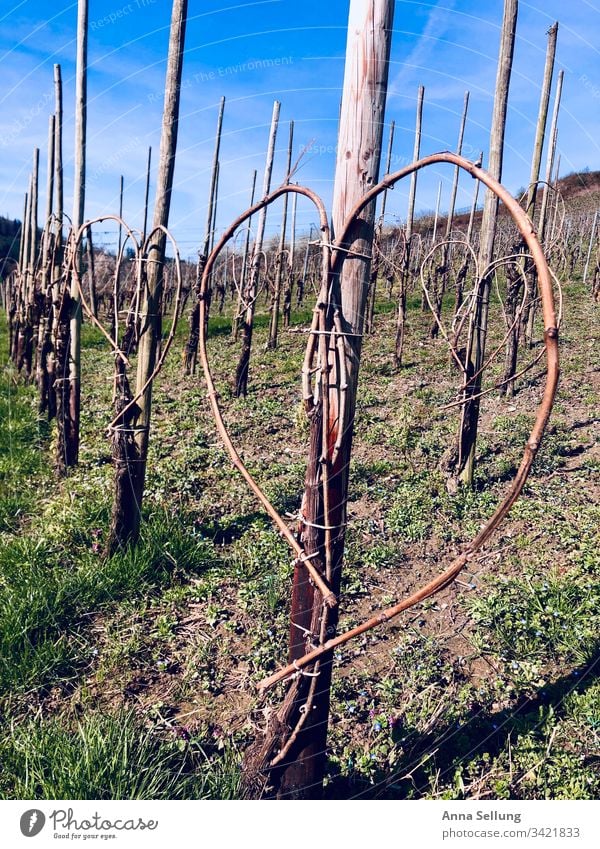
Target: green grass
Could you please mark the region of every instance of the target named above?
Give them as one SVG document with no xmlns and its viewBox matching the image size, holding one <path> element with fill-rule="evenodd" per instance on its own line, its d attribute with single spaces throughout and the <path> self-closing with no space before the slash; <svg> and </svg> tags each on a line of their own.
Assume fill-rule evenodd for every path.
<svg viewBox="0 0 600 849">
<path fill-rule="evenodd" d="M 70 674 L 93 657 L 93 646 L 87 634 L 89 620 L 120 600 L 143 597 L 191 572 L 196 574 L 214 564 L 215 558 L 211 545 L 198 536 L 186 533 L 181 522 L 156 519 L 144 526 L 139 544 L 107 559 L 94 549 L 100 543 L 81 543 L 67 548 L 42 537 L 26 536 L 11 540 L 0 552 L 0 693 L 42 687 Z"/>
<path fill-rule="evenodd" d="M 32 720 L 5 728 L 0 746 L 0 799 L 130 799 L 143 800 L 166 799 L 231 799 L 239 795 L 239 769 L 233 752 L 217 759 L 208 755 L 202 742 L 186 734 L 162 733 L 143 727 L 132 711 L 119 711 L 111 715 L 91 713 L 79 720 L 63 716 L 45 720 Z"/>
</svg>

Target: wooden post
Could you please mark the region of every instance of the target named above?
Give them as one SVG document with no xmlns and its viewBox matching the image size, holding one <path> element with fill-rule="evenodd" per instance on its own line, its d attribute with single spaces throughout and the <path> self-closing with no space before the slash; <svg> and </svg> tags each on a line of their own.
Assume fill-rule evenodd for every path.
<svg viewBox="0 0 600 849">
<path fill-rule="evenodd" d="M 244 319 L 242 326 L 242 347 L 239 362 L 236 370 L 234 391 L 235 397 L 246 396 L 247 393 L 255 308 L 261 265 L 264 234 L 266 222 L 267 208 L 264 207 L 260 210 L 248 285 L 245 289 Z M 273 110 L 263 183 L 263 197 L 269 193 L 274 159 L 276 138 L 279 119 L 280 102 L 275 101 Z"/>
<path fill-rule="evenodd" d="M 553 112 L 549 136 L 549 141 L 545 177 L 545 183 L 538 225 L 538 237 L 543 244 L 545 235 L 548 199 L 549 195 L 557 143 L 558 129 L 558 121 L 564 76 L 564 72 L 562 69 L 558 75 Z"/>
<path fill-rule="evenodd" d="M 216 209 L 217 185 L 220 146 L 225 102 L 225 97 L 221 97 L 218 114 L 210 182 L 208 195 L 207 212 L 203 245 L 199 255 L 196 280 L 196 294 L 199 298 L 202 275 L 209 253 L 213 231 L 213 220 Z M 185 370 L 186 374 L 195 374 L 197 361 L 200 307 L 199 300 L 193 306 L 190 318 L 190 331 L 186 349 Z M 209 301 L 212 295 L 212 290 L 207 290 L 207 297 Z M 208 322 L 209 306 L 207 302 L 206 318 Z"/>
<path fill-rule="evenodd" d="M 527 324 L 528 318 L 534 309 L 533 304 L 537 287 L 537 278 L 534 264 L 523 259 L 520 263 L 520 267 L 507 267 L 507 290 L 505 298 L 504 311 L 509 329 L 506 346 L 504 374 L 500 394 L 509 397 L 513 395 L 515 390 L 514 376 L 517 368 L 520 327 L 521 322 Z M 531 170 L 526 205 L 527 214 L 534 220 L 537 191 L 553 73 L 557 39 L 558 23 L 555 23 L 548 32 L 548 40 L 541 95 L 532 159 Z M 526 305 L 519 318 L 517 312 L 525 277 L 526 289 Z M 521 240 L 517 247 L 521 252 L 525 252 L 525 243 Z"/>
<path fill-rule="evenodd" d="M 284 254 L 287 223 L 288 203 L 288 193 L 283 196 L 283 204 L 280 237 L 276 262 L 276 269 L 271 309 L 269 336 L 266 346 L 268 350 L 277 348 L 279 320 L 279 312 L 281 296 L 281 288 L 284 266 Z M 294 122 L 290 120 L 286 174 L 285 183 L 289 182 L 289 175 L 291 167 L 293 144 Z"/>
<path fill-rule="evenodd" d="M 527 213 L 533 221 L 535 205 L 546 127 L 555 58 L 558 29 L 558 21 L 550 27 L 548 34 L 548 40 L 541 96 L 532 158 L 530 178 L 526 206 Z"/>
<path fill-rule="evenodd" d="M 33 154 L 32 183 L 31 194 L 30 233 L 29 252 L 29 263 L 31 276 L 30 281 L 30 286 L 33 286 L 33 278 L 37 257 L 39 243 L 38 242 L 38 204 L 39 182 L 39 148 L 35 147 Z"/>
<path fill-rule="evenodd" d="M 237 341 L 243 309 L 243 296 L 246 286 L 246 279 L 248 271 L 248 263 L 251 232 L 252 216 L 248 220 L 244 245 L 238 291 L 236 310 L 232 322 L 232 337 Z M 253 174 L 249 206 L 252 207 L 254 203 L 257 177 L 257 172 L 255 168 Z"/>
<path fill-rule="evenodd" d="M 460 174 L 460 168 L 456 166 L 454 173 L 445 232 L 445 239 L 449 238 L 452 230 L 455 207 L 457 193 Z M 470 95 L 469 91 L 465 91 L 463 109 L 458 138 L 456 153 L 461 156 L 463 143 Z"/>
<path fill-rule="evenodd" d="M 480 236 L 480 243 L 478 260 L 481 277 L 478 282 L 478 291 L 471 324 L 471 332 L 466 354 L 466 369 L 469 374 L 472 361 L 473 373 L 478 375 L 465 391 L 465 403 L 462 409 L 459 437 L 459 454 L 457 470 L 464 484 L 471 486 L 473 482 L 478 421 L 480 404 L 479 399 L 467 400 L 473 395 L 478 395 L 481 388 L 481 370 L 485 357 L 491 277 L 489 268 L 493 255 L 499 200 L 492 191 L 488 190 L 485 197 Z M 490 142 L 488 171 L 496 180 L 501 181 L 505 130 L 518 12 L 518 0 L 505 0 L 496 83 Z"/>
<path fill-rule="evenodd" d="M 152 395 L 152 375 L 155 368 L 161 337 L 161 301 L 166 242 L 166 235 L 159 229 L 168 225 L 177 142 L 181 84 L 188 2 L 184 0 L 173 0 L 165 90 L 165 95 L 152 237 L 147 260 L 147 277 L 141 319 L 141 330 L 139 342 L 136 386 L 141 395 L 136 405 L 129 411 L 129 415 L 116 426 L 113 436 L 113 454 L 115 465 L 115 491 L 108 551 L 113 551 L 128 542 L 136 540 L 139 533 L 149 439 Z M 119 387 L 123 394 L 117 401 L 117 410 L 123 409 L 130 397 L 125 377 Z"/>
<path fill-rule="evenodd" d="M 437 235 L 438 224 L 440 207 L 441 200 L 442 184 L 441 180 L 438 185 L 438 189 L 437 194 L 433 228 L 432 239 L 432 246 L 435 244 Z"/>
<path fill-rule="evenodd" d="M 539 239 L 543 246 L 546 235 L 548 203 L 551 189 L 553 166 L 556 153 L 558 130 L 558 120 L 564 75 L 565 71 L 561 70 L 558 75 L 553 112 L 550 130 L 545 177 L 545 182 L 537 230 Z M 532 291 L 530 292 L 527 306 L 526 315 L 523 320 L 525 342 L 530 348 L 533 344 L 534 321 L 536 309 Z"/>
<path fill-rule="evenodd" d="M 148 210 L 149 204 L 150 181 L 152 152 L 152 147 L 149 145 L 148 151 L 148 155 L 146 173 L 145 193 L 144 200 L 144 214 L 142 236 L 142 244 L 144 244 L 146 239 L 147 233 Z"/>
<path fill-rule="evenodd" d="M 40 414 L 47 410 L 50 390 L 47 368 L 47 360 L 51 347 L 52 279 L 51 255 L 53 220 L 54 173 L 55 167 L 54 157 L 55 135 L 55 115 L 50 115 L 49 120 L 47 158 L 46 203 L 43 235 L 41 271 L 41 290 L 39 294 L 39 324 L 38 328 L 36 378 L 39 399 L 38 410 Z"/>
<path fill-rule="evenodd" d="M 61 358 L 58 393 L 61 397 L 59 402 L 57 453 L 57 468 L 59 475 L 65 475 L 69 469 L 77 464 L 79 451 L 80 387 L 81 327 L 81 305 L 76 280 L 70 280 L 68 338 Z M 85 196 L 87 105 L 87 51 L 88 29 L 88 0 L 78 0 L 76 84 L 75 123 L 75 153 L 72 231 L 77 233 L 84 220 Z M 81 273 L 81 254 L 79 250 L 74 260 Z"/>
<path fill-rule="evenodd" d="M 49 253 L 51 242 L 51 238 L 54 195 L 55 163 L 55 125 L 56 121 L 54 113 L 49 118 L 47 157 L 46 203 L 43 237 L 42 262 L 42 266 L 45 280 L 46 283 L 48 278 L 47 268 L 50 257 Z"/>
<path fill-rule="evenodd" d="M 290 243 L 286 273 L 286 280 L 284 290 L 283 308 L 282 310 L 284 327 L 289 327 L 291 320 L 291 308 L 293 291 L 294 273 L 295 249 L 297 206 L 298 195 L 295 192 L 292 199 L 292 207 L 291 226 Z"/>
<path fill-rule="evenodd" d="M 307 552 L 326 576 L 334 592 L 339 591 L 345 536 L 347 494 L 358 376 L 368 292 L 375 211 L 373 202 L 358 216 L 343 247 L 352 251 L 319 297 L 318 309 L 328 314 L 327 323 L 338 328 L 338 339 L 327 352 L 328 337 L 320 336 L 322 349 L 329 363 L 320 385 L 320 399 L 310 413 L 310 452 L 307 466 L 301 535 Z M 334 234 L 342 231 L 343 222 L 355 202 L 378 180 L 394 5 L 393 0 L 350 0 L 345 73 L 340 119 L 332 217 Z M 283 704 L 268 727 L 266 738 L 246 761 L 246 776 L 252 786 L 253 770 L 268 768 L 279 750 L 279 764 L 270 770 L 270 779 L 278 785 L 279 798 L 314 798 L 320 794 L 325 762 L 332 661 L 331 652 L 320 659 L 317 678 L 300 676 L 290 687 Z M 302 655 L 310 642 L 321 643 L 337 629 L 337 608 L 327 608 L 319 591 L 307 579 L 306 565 L 295 565 L 290 628 L 290 663 Z M 322 528 L 324 503 L 328 524 L 335 532 Z M 339 405 L 341 392 L 347 393 L 344 408 Z M 346 381 L 342 387 L 342 370 Z"/>
<path fill-rule="evenodd" d="M 382 195 L 380 214 L 375 231 L 374 252 L 371 268 L 370 286 L 368 308 L 365 329 L 365 333 L 373 333 L 374 316 L 377 288 L 377 281 L 380 264 L 380 255 L 387 199 L 387 190 L 385 190 Z M 386 174 L 390 172 L 395 126 L 395 121 L 392 121 L 390 125 L 385 171 Z"/>
<path fill-rule="evenodd" d="M 37 333 L 37 289 L 36 268 L 38 256 L 38 203 L 39 181 L 39 149 L 35 148 L 33 154 L 33 167 L 31 181 L 29 229 L 29 257 L 26 296 L 24 307 L 23 342 L 23 358 L 22 365 L 25 371 L 25 377 L 28 381 L 32 377 L 33 369 L 33 360 L 34 346 Z"/>
<path fill-rule="evenodd" d="M 403 266 L 401 274 L 396 334 L 394 360 L 397 367 L 401 366 L 403 353 L 406 317 L 406 302 L 408 282 L 410 270 L 410 256 L 417 183 L 417 172 L 413 172 L 410 183 L 407 221 L 405 231 L 405 246 Z M 418 91 L 416 121 L 413 161 L 419 160 L 420 152 L 424 92 L 424 88 L 421 84 Z"/>
</svg>

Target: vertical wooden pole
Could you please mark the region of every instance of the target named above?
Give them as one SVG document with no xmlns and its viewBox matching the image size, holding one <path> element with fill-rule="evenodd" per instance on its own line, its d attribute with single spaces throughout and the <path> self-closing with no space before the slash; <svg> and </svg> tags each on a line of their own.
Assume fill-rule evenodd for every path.
<svg viewBox="0 0 600 849">
<path fill-rule="evenodd" d="M 558 131 L 558 121 L 564 76 L 564 72 L 562 69 L 558 75 L 553 112 L 549 136 L 549 141 L 546 166 L 545 179 L 545 183 L 538 225 L 538 236 L 541 242 L 544 240 L 546 227 L 547 209 L 554 162 L 556 151 Z"/>
<path fill-rule="evenodd" d="M 55 156 L 55 137 L 56 133 L 55 128 L 56 121 L 54 113 L 49 118 L 47 157 L 46 203 L 43 237 L 42 266 L 46 281 L 48 276 L 47 268 L 50 258 L 49 253 L 51 242 L 52 220 L 54 205 Z"/>
<path fill-rule="evenodd" d="M 276 349 L 278 340 L 279 314 L 281 295 L 281 287 L 284 268 L 284 259 L 283 255 L 285 247 L 289 195 L 285 194 L 283 198 L 282 218 L 276 266 L 273 295 L 271 305 L 269 337 L 266 345 L 267 349 Z M 288 183 L 292 157 L 293 145 L 294 122 L 290 120 L 286 173 L 286 183 Z"/>
<path fill-rule="evenodd" d="M 467 349 L 467 373 L 470 369 L 469 360 L 473 365 L 473 374 L 479 374 L 466 390 L 459 436 L 459 457 L 457 470 L 465 485 L 472 486 L 473 480 L 480 399 L 468 400 L 470 396 L 479 394 L 481 386 L 481 376 L 480 371 L 485 359 L 491 279 L 489 268 L 493 255 L 499 201 L 494 193 L 488 189 L 485 197 L 482 218 L 478 261 L 481 277 L 478 283 L 478 293 L 475 301 L 471 337 Z M 501 182 L 505 131 L 518 11 L 518 0 L 505 0 L 490 139 L 488 172 L 497 180 Z"/>
<path fill-rule="evenodd" d="M 250 244 L 252 217 L 248 219 L 244 244 L 236 307 L 236 311 L 232 323 L 232 337 L 237 341 L 243 310 L 243 298 L 246 287 L 246 280 L 248 272 L 248 262 L 250 251 Z M 255 197 L 257 174 L 256 168 L 253 173 L 249 207 L 253 207 Z"/>
<path fill-rule="evenodd" d="M 52 276 L 51 249 L 53 242 L 53 207 L 55 159 L 54 153 L 55 141 L 55 116 L 51 114 L 49 118 L 47 157 L 46 203 L 42 250 L 41 277 L 41 290 L 39 296 L 39 319 L 37 345 L 36 378 L 39 401 L 38 409 L 41 414 L 48 409 L 48 402 L 50 390 L 47 369 L 47 358 L 51 348 L 50 327 L 52 304 Z"/>
<path fill-rule="evenodd" d="M 401 274 L 396 333 L 394 357 L 395 364 L 398 368 L 402 364 L 406 318 L 406 303 L 408 283 L 410 271 L 411 245 L 417 184 L 417 172 L 413 172 L 411 176 L 407 217 L 405 232 L 405 246 L 403 266 Z M 413 155 L 413 162 L 419 159 L 420 151 L 424 94 L 424 88 L 421 84 L 418 91 L 415 136 Z"/>
<path fill-rule="evenodd" d="M 546 127 L 550 96 L 553 75 L 558 29 L 558 21 L 550 27 L 548 34 L 548 41 L 541 95 L 537 122 L 526 207 L 527 213 L 533 221 L 537 191 Z"/>
<path fill-rule="evenodd" d="M 39 181 L 39 149 L 35 147 L 33 155 L 33 166 L 31 182 L 30 205 L 30 216 L 29 225 L 30 231 L 27 293 L 26 294 L 23 345 L 23 364 L 26 380 L 30 379 L 33 372 L 33 359 L 35 339 L 37 332 L 37 282 L 36 269 L 39 245 L 38 236 L 38 203 Z"/>
<path fill-rule="evenodd" d="M 145 243 L 147 232 L 148 210 L 149 204 L 150 180 L 152 155 L 152 147 L 149 145 L 148 152 L 145 187 L 144 204 L 144 212 L 142 236 L 142 244 Z"/>
<path fill-rule="evenodd" d="M 225 97 L 221 97 L 218 114 L 212 163 L 207 205 L 207 212 L 203 244 L 199 255 L 196 278 L 196 295 L 198 299 L 200 292 L 200 284 L 204 268 L 208 258 L 213 230 L 213 224 L 214 212 L 216 208 L 217 182 L 221 136 L 225 104 Z M 197 300 L 193 307 L 190 317 L 190 331 L 186 349 L 186 374 L 195 374 L 196 368 L 199 331 L 200 304 Z M 212 289 L 208 289 L 206 294 L 209 301 L 212 296 Z M 208 322 L 209 308 L 209 303 L 206 303 L 206 319 Z"/>
<path fill-rule="evenodd" d="M 367 316 L 365 330 L 368 334 L 373 333 L 374 317 L 377 289 L 377 281 L 380 264 L 380 255 L 387 200 L 387 188 L 382 195 L 380 214 L 375 231 L 374 251 L 374 255 L 371 266 L 371 272 L 369 298 Z M 391 121 L 385 169 L 385 174 L 390 173 L 395 127 L 395 121 Z"/>
<path fill-rule="evenodd" d="M 291 320 L 291 310 L 294 278 L 295 244 L 298 194 L 294 193 L 292 200 L 291 231 L 290 236 L 290 243 L 286 273 L 286 277 L 284 289 L 283 306 L 282 310 L 284 327 L 289 327 Z"/>
<path fill-rule="evenodd" d="M 320 385 L 320 399 L 311 412 L 310 450 L 302 511 L 305 520 L 301 534 L 306 550 L 326 575 L 334 592 L 339 591 L 345 536 L 347 494 L 358 378 L 369 283 L 375 211 L 374 202 L 362 211 L 350 230 L 344 248 L 352 251 L 319 299 L 318 309 L 326 313 L 329 326 L 338 328 L 338 340 L 327 353 L 328 341 L 321 335 L 321 351 L 329 359 Z M 340 118 L 332 216 L 334 237 L 339 232 L 351 207 L 378 180 L 382 141 L 394 5 L 393 0 L 350 0 L 344 84 Z M 326 744 L 330 696 L 332 657 L 325 654 L 318 666 L 317 678 L 300 676 L 290 687 L 283 705 L 269 729 L 258 759 L 246 762 L 251 775 L 251 765 L 264 764 L 265 752 L 273 751 L 273 743 L 281 745 L 282 726 L 290 744 L 270 778 L 278 784 L 278 797 L 287 799 L 314 798 L 320 794 L 326 757 Z M 327 608 L 319 591 L 307 579 L 306 566 L 295 565 L 290 628 L 290 662 L 305 652 L 307 643 L 321 642 L 336 631 L 338 608 Z M 323 526 L 324 503 L 328 526 L 335 529 L 332 536 Z M 340 402 L 340 392 L 347 392 L 343 411 Z M 341 387 L 343 371 L 346 385 Z"/>
<path fill-rule="evenodd" d="M 141 320 L 136 383 L 137 391 L 142 393 L 136 405 L 117 426 L 113 438 L 113 454 L 115 465 L 115 491 L 108 551 L 113 551 L 126 543 L 137 539 L 139 532 L 149 440 L 152 394 L 152 375 L 155 368 L 161 337 L 161 298 L 166 245 L 166 235 L 159 228 L 168 226 L 177 144 L 181 84 L 188 4 L 187 0 L 173 0 L 165 89 L 165 95 L 153 224 L 153 232 L 147 260 L 147 275 Z M 121 386 L 122 398 L 117 399 L 117 409 L 123 409 L 128 399 L 128 388 L 124 379 Z"/>
<path fill-rule="evenodd" d="M 59 390 L 62 394 L 61 414 L 58 418 L 57 465 L 59 474 L 66 474 L 69 469 L 77 464 L 79 451 L 81 325 L 81 305 L 76 282 L 73 278 L 70 283 L 69 301 L 70 309 L 69 316 L 68 357 L 61 370 Z M 78 0 L 76 86 L 75 119 L 75 155 L 72 230 L 76 234 L 84 220 L 85 198 L 87 109 L 87 52 L 88 30 L 88 0 Z M 78 251 L 74 260 L 81 272 L 81 252 Z"/>
<path fill-rule="evenodd" d="M 246 396 L 247 392 L 254 320 L 255 305 L 258 289 L 262 257 L 262 249 L 266 222 L 267 208 L 263 207 L 260 211 L 248 286 L 245 288 L 244 307 L 244 316 L 242 326 L 242 347 L 235 377 L 234 393 L 236 397 Z M 276 138 L 279 120 L 280 102 L 275 101 L 273 109 L 264 176 L 263 183 L 263 197 L 269 194 L 274 159 Z"/>
<path fill-rule="evenodd" d="M 54 178 L 55 194 L 56 245 L 54 252 L 54 264 L 52 276 L 53 284 L 53 309 L 55 313 L 58 308 L 58 280 L 61 274 L 62 259 L 64 199 L 63 194 L 63 142 L 62 138 L 63 118 L 63 106 L 62 87 L 61 66 L 57 63 L 54 67 L 55 111 L 55 142 L 54 146 L 55 160 L 55 174 Z"/>
<path fill-rule="evenodd" d="M 39 181 L 39 148 L 35 147 L 33 154 L 32 183 L 31 194 L 30 234 L 29 251 L 29 263 L 31 275 L 30 285 L 33 285 L 33 278 L 37 257 L 39 244 L 38 239 L 38 203 Z"/>
<path fill-rule="evenodd" d="M 520 268 L 512 267 L 507 268 L 507 287 L 504 308 L 507 323 L 509 327 L 506 345 L 504 374 L 500 394 L 509 397 L 513 395 L 515 390 L 514 376 L 517 370 L 519 340 L 521 323 L 527 325 L 529 317 L 534 312 L 534 300 L 537 287 L 537 276 L 533 264 L 522 259 Z M 548 30 L 548 41 L 534 145 L 526 204 L 527 214 L 534 220 L 536 200 L 542 153 L 544 142 L 557 41 L 558 22 Z M 517 312 L 525 277 L 526 290 L 525 307 L 518 318 Z M 525 252 L 525 245 L 522 239 L 516 249 Z"/>
<path fill-rule="evenodd" d="M 539 241 L 543 244 L 546 237 L 548 204 L 551 190 L 553 166 L 556 153 L 558 130 L 558 120 L 564 75 L 565 71 L 561 70 L 558 75 L 553 112 L 550 130 L 545 177 L 545 183 L 537 228 Z M 532 291 L 530 291 L 527 307 L 526 316 L 523 320 L 525 342 L 530 348 L 533 344 L 534 322 L 536 313 L 535 302 Z"/>
<path fill-rule="evenodd" d="M 455 207 L 460 173 L 460 168 L 456 166 L 454 173 L 445 233 L 445 239 L 449 238 L 452 230 Z M 465 91 L 463 109 L 459 131 L 456 153 L 461 156 L 464 137 L 470 95 L 469 91 Z"/>
<path fill-rule="evenodd" d="M 438 187 L 435 210 L 434 219 L 433 231 L 432 236 L 432 246 L 435 244 L 437 235 L 438 224 L 440 207 L 441 199 L 442 185 L 442 181 L 440 181 Z"/>
</svg>

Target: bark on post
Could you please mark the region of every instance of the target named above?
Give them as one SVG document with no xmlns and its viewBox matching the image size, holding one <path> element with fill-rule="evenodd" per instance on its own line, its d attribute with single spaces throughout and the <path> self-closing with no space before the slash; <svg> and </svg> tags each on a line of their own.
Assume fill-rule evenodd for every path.
<svg viewBox="0 0 600 849">
<path fill-rule="evenodd" d="M 160 228 L 168 226 L 178 130 L 180 96 L 188 2 L 184 0 L 173 0 L 158 173 L 151 243 L 147 253 L 147 274 L 141 319 L 136 385 L 137 391 L 142 393 L 137 403 L 115 428 L 113 435 L 113 454 L 115 466 L 115 490 L 108 550 L 112 551 L 137 539 L 139 532 L 149 439 L 152 393 L 151 377 L 154 371 L 161 337 L 161 301 L 166 242 L 166 235 Z M 118 411 L 123 409 L 130 399 L 127 381 L 124 376 L 120 386 L 121 397 L 117 399 Z"/>
<path fill-rule="evenodd" d="M 478 420 L 480 403 L 479 398 L 469 399 L 479 394 L 481 387 L 481 368 L 484 362 L 486 345 L 491 278 L 489 268 L 493 255 L 499 201 L 494 193 L 488 189 L 485 197 L 481 228 L 479 253 L 478 258 L 480 274 L 471 325 L 471 332 L 466 354 L 465 368 L 467 375 L 473 367 L 474 378 L 465 391 L 459 433 L 459 452 L 457 471 L 465 484 L 471 486 L 473 481 Z M 518 0 L 505 0 L 490 140 L 488 172 L 497 180 L 501 182 L 506 119 L 518 12 Z"/>
<path fill-rule="evenodd" d="M 242 327 L 242 347 L 239 361 L 236 370 L 234 392 L 236 397 L 247 396 L 248 378 L 253 332 L 255 305 L 258 292 L 259 279 L 261 266 L 263 241 L 266 222 L 267 208 L 263 207 L 259 213 L 258 225 L 248 284 L 244 290 L 244 301 L 243 305 L 244 313 Z M 264 177 L 263 184 L 263 197 L 269 193 L 274 159 L 276 138 L 281 104 L 275 100 L 273 110 Z"/>
<path fill-rule="evenodd" d="M 417 172 L 414 172 L 411 177 L 405 238 L 405 248 L 401 275 L 396 333 L 394 360 L 397 367 L 401 365 L 403 356 L 406 314 L 406 303 L 407 291 L 410 269 L 410 254 L 417 184 Z M 424 92 L 424 88 L 421 84 L 418 91 L 415 136 L 413 155 L 413 161 L 419 160 L 420 152 Z"/>
<path fill-rule="evenodd" d="M 317 308 L 328 312 L 327 324 L 337 328 L 337 342 L 331 343 L 321 334 L 321 349 L 328 357 L 328 373 L 321 382 L 322 394 L 311 414 L 311 433 L 303 511 L 305 522 L 301 531 L 306 551 L 325 574 L 334 592 L 339 591 L 345 534 L 347 493 L 358 375 L 368 294 L 375 211 L 373 202 L 358 217 L 338 257 L 343 257 L 329 288 L 328 302 Z M 332 217 L 334 232 L 339 231 L 351 207 L 378 178 L 381 151 L 394 4 L 392 0 L 351 0 Z M 279 798 L 313 798 L 320 794 L 325 761 L 332 660 L 331 652 L 320 659 L 317 678 L 299 676 L 290 687 L 282 707 L 268 725 L 266 738 L 246 762 L 246 775 L 251 785 L 257 769 L 269 769 L 270 760 L 287 741 L 291 743 L 275 769 L 270 769 L 270 778 L 278 785 Z M 319 591 L 307 580 L 306 565 L 295 565 L 290 632 L 290 662 L 301 656 L 309 642 L 321 643 L 336 631 L 337 608 L 327 608 Z M 336 530 L 333 534 L 322 528 L 323 523 Z M 343 411 L 339 396 L 344 393 Z"/>
</svg>

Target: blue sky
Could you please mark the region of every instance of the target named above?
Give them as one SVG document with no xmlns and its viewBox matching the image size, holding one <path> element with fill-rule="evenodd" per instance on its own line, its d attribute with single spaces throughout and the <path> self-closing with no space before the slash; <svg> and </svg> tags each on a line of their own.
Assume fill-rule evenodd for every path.
<svg viewBox="0 0 600 849">
<path fill-rule="evenodd" d="M 261 0 L 245 3 L 190 0 L 182 90 L 179 144 L 170 224 L 183 256 L 192 256 L 203 236 L 213 139 L 220 96 L 226 96 L 217 225 L 220 230 L 248 204 L 252 171 L 258 169 L 260 186 L 273 100 L 282 101 L 274 186 L 283 178 L 289 119 L 295 120 L 295 154 L 314 139 L 315 151 L 305 156 L 297 178 L 318 191 L 329 204 L 334 173 L 337 120 L 342 81 L 348 3 L 343 0 Z M 124 216 L 131 226 L 141 226 L 147 148 L 151 144 L 157 162 L 170 12 L 170 0 L 90 0 L 87 218 L 117 211 L 120 174 L 125 178 Z M 396 2 L 386 125 L 396 120 L 393 169 L 411 159 L 418 84 L 425 85 L 422 153 L 455 148 L 465 89 L 472 93 L 465 137 L 465 153 L 474 157 L 487 146 L 503 3 L 499 0 L 442 0 L 431 2 Z M 65 210 L 71 211 L 76 2 L 69 0 L 1 0 L 0 9 L 0 213 L 20 218 L 34 145 L 41 148 L 41 181 L 44 186 L 48 116 L 53 110 L 53 63 L 62 64 L 64 85 Z M 588 0 L 520 2 L 518 35 L 511 88 L 503 182 L 513 191 L 527 183 L 546 47 L 546 31 L 554 20 L 560 21 L 556 67 L 566 72 L 558 137 L 562 174 L 585 167 L 600 168 L 600 8 Z M 433 209 L 439 181 L 443 181 L 442 204 L 448 200 L 452 171 L 441 166 L 420 177 L 417 205 L 420 210 Z M 406 211 L 408 185 L 399 185 L 388 201 L 389 220 L 402 219 Z M 468 176 L 459 185 L 458 207 L 468 207 L 474 185 Z M 298 226 L 306 228 L 315 217 L 310 206 L 299 205 Z M 274 208 L 266 232 L 275 232 L 279 216 Z"/>
</svg>

